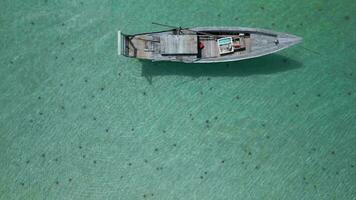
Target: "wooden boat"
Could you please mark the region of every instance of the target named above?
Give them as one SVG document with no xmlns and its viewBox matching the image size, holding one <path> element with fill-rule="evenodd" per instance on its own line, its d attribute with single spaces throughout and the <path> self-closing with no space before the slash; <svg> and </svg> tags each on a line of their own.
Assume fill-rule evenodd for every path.
<svg viewBox="0 0 356 200">
<path fill-rule="evenodd" d="M 173 29 L 157 32 L 153 32 L 130 35 L 123 34 L 121 31 L 118 31 L 118 53 L 125 56 L 142 59 L 146 59 L 154 61 L 172 61 L 190 63 L 210 63 L 236 61 L 264 56 L 287 48 L 301 42 L 302 38 L 294 35 L 262 29 L 235 27 L 211 27 L 183 28 L 178 27 Z"/>
</svg>

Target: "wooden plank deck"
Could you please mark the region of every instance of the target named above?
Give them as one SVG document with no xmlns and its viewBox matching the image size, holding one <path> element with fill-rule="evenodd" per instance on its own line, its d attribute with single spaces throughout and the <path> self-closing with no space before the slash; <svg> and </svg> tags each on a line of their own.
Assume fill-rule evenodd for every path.
<svg viewBox="0 0 356 200">
<path fill-rule="evenodd" d="M 153 44 L 158 42 L 159 40 L 158 41 L 155 37 L 148 35 L 142 35 L 138 36 L 135 36 L 129 43 L 129 55 L 131 56 L 143 58 L 147 59 L 151 59 L 153 56 L 155 49 L 153 49 L 154 45 Z"/>
<path fill-rule="evenodd" d="M 196 54 L 198 53 L 197 44 L 197 35 L 168 35 L 161 37 L 160 44 L 161 42 L 161 54 L 165 55 L 169 55 L 176 54 L 174 55 L 182 54 L 186 55 L 191 54 Z"/>
<path fill-rule="evenodd" d="M 206 58 L 219 57 L 219 54 L 217 42 L 213 39 L 206 38 L 201 38 L 200 41 L 204 44 L 204 48 L 201 50 L 201 54 L 202 58 Z"/>
</svg>

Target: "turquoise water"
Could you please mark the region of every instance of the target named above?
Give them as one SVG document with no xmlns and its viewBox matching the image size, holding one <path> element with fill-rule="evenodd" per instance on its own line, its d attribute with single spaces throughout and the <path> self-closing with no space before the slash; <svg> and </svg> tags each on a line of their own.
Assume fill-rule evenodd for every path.
<svg viewBox="0 0 356 200">
<path fill-rule="evenodd" d="M 265 1 L 162 1 L 92 1 L 47 0 L 37 1 L 1 0 L 0 8 L 0 199 L 193 199 L 356 199 L 356 70 L 355 66 L 356 24 L 356 5 L 352 0 L 333 1 L 281 0 Z M 116 31 L 120 30 L 127 34 L 160 30 L 163 28 L 152 25 L 152 21 L 186 27 L 211 25 L 257 27 L 295 34 L 304 38 L 302 44 L 270 56 L 239 62 L 203 65 L 141 62 L 137 60 L 117 56 Z"/>
</svg>

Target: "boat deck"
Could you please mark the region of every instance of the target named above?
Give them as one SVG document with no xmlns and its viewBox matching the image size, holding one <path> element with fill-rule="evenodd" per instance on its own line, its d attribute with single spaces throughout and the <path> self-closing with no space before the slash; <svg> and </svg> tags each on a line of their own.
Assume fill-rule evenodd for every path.
<svg viewBox="0 0 356 200">
<path fill-rule="evenodd" d="M 200 43 L 201 41 L 204 45 L 204 47 L 205 48 L 201 49 L 201 57 L 204 58 L 211 58 L 218 57 L 219 55 L 218 46 L 214 38 L 210 36 L 201 36 L 199 37 Z"/>
<path fill-rule="evenodd" d="M 199 41 L 203 43 L 204 44 L 204 48 L 200 50 L 201 54 L 200 52 L 201 59 L 210 59 L 222 57 L 235 56 L 244 54 L 248 53 L 251 49 L 251 41 L 250 37 L 241 38 L 241 41 L 243 41 L 244 50 L 236 50 L 229 54 L 227 54 L 221 55 L 219 51 L 219 47 L 215 37 L 209 36 L 199 36 Z M 223 37 L 233 37 L 237 35 L 235 35 L 226 35 Z"/>
</svg>

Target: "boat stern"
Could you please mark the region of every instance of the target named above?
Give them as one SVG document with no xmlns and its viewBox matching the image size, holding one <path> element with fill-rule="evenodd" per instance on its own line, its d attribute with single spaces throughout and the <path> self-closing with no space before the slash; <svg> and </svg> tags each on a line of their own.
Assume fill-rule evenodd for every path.
<svg viewBox="0 0 356 200">
<path fill-rule="evenodd" d="M 117 34 L 117 41 L 118 51 L 118 55 L 122 55 L 127 56 L 128 54 L 126 42 L 127 41 L 126 37 L 125 33 L 124 35 L 121 31 L 118 31 Z"/>
</svg>

